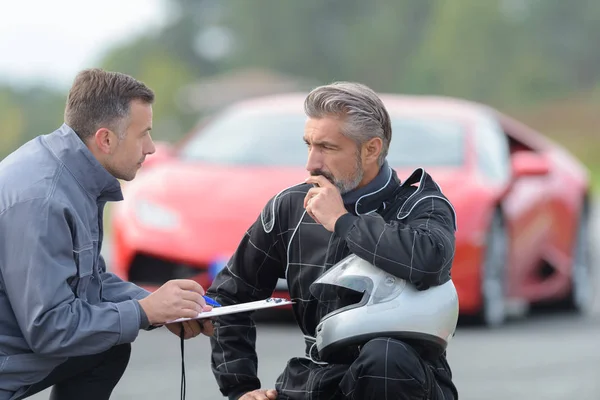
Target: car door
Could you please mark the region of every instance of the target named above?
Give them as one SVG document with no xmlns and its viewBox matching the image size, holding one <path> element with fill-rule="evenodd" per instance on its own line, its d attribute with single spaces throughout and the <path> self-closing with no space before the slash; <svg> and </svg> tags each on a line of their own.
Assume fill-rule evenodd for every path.
<svg viewBox="0 0 600 400">
<path fill-rule="evenodd" d="M 511 282 L 517 290 L 519 297 L 530 299 L 535 295 L 529 288 L 539 280 L 537 274 L 545 273 L 541 261 L 552 222 L 552 212 L 549 193 L 548 176 L 544 174 L 537 174 L 530 170 L 520 168 L 518 157 L 539 155 L 537 150 L 520 140 L 522 134 L 514 131 L 519 128 L 514 125 L 502 124 L 501 128 L 509 142 L 509 154 L 511 166 L 510 184 L 503 200 L 503 205 L 510 225 L 511 241 L 511 265 L 513 269 Z"/>
<path fill-rule="evenodd" d="M 491 115 L 485 114 L 477 120 L 476 133 L 474 140 L 477 168 L 483 182 L 493 195 L 498 197 L 498 203 L 502 209 L 503 213 L 509 251 L 505 274 L 507 291 L 507 297 L 512 298 L 519 297 L 518 272 L 522 260 L 515 255 L 516 238 L 521 227 L 521 211 L 511 206 L 511 200 L 507 202 L 505 196 L 511 183 L 511 161 L 509 140 L 498 121 Z"/>
</svg>

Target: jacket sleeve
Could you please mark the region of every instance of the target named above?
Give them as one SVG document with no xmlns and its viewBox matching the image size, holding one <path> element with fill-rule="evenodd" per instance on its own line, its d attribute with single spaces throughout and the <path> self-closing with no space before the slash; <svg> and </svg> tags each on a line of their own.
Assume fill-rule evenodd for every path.
<svg viewBox="0 0 600 400">
<path fill-rule="evenodd" d="M 133 299 L 140 300 L 148 296 L 150 292 L 130 282 L 124 281 L 114 274 L 106 271 L 106 266 L 105 261 L 102 255 L 100 255 L 100 276 L 102 283 L 102 297 L 103 301 L 113 302 L 116 303 Z"/>
<path fill-rule="evenodd" d="M 374 214 L 355 216 L 351 214 L 345 214 L 336 221 L 335 232 L 346 240 L 350 250 L 358 256 L 389 273 L 406 280 L 422 290 L 445 283 L 449 279 L 455 248 L 455 218 L 453 208 L 442 196 L 428 196 L 419 200 L 407 216 L 400 221 L 397 217 L 386 222 L 382 216 Z"/>
<path fill-rule="evenodd" d="M 68 357 L 100 353 L 116 345 L 133 342 L 138 335 L 140 324 L 139 310 L 133 299 L 117 303 L 104 302 L 94 305 L 82 301 L 74 295 L 69 282 L 78 272 L 74 256 L 74 251 L 68 213 L 61 205 L 49 203 L 49 199 L 33 199 L 13 206 L 0 214 L 0 268 L 3 286 L 23 335 L 29 346 L 35 353 L 56 356 Z"/>
<path fill-rule="evenodd" d="M 140 300 L 148 296 L 150 292 L 130 282 L 124 281 L 114 274 L 106 271 L 106 267 L 105 260 L 101 254 L 99 258 L 100 268 L 100 276 L 102 287 L 102 301 L 109 302 L 118 303 L 123 301 L 134 300 L 140 315 L 140 328 L 146 330 L 151 330 L 156 328 L 156 326 L 151 326 L 145 312 L 139 303 Z"/>
<path fill-rule="evenodd" d="M 275 220 L 265 221 L 265 211 L 269 210 L 273 200 L 271 200 L 261 215 L 244 235 L 237 249 L 228 263 L 220 272 L 207 292 L 208 295 L 224 306 L 266 299 L 271 296 L 279 277 L 283 277 L 283 258 L 279 239 L 273 227 Z M 262 387 L 257 375 L 257 356 L 255 348 L 256 336 L 256 327 L 249 313 L 238 313 L 216 318 L 214 334 L 210 339 L 212 348 L 211 365 L 221 392 L 231 399 L 238 399 L 242 394 Z"/>
</svg>

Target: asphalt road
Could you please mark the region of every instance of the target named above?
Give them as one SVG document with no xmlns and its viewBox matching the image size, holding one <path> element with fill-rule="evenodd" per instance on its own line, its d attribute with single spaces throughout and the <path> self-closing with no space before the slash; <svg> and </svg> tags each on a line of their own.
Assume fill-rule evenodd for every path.
<svg viewBox="0 0 600 400">
<path fill-rule="evenodd" d="M 538 313 L 519 320 L 512 321 L 504 327 L 495 331 L 465 326 L 460 327 L 448 351 L 448 356 L 459 392 L 461 400 L 515 400 L 519 399 L 570 400 L 595 400 L 600 398 L 600 298 L 597 298 L 591 316 L 581 317 L 566 313 Z M 130 365 L 113 395 L 113 399 L 175 399 L 180 397 L 181 364 L 179 338 L 162 329 L 155 331 L 142 333 L 134 344 Z M 272 387 L 288 357 L 303 354 L 303 340 L 292 322 L 263 321 L 258 324 L 259 375 L 265 387 Z M 202 336 L 186 342 L 187 399 L 222 399 L 209 367 L 209 343 L 206 337 Z M 36 399 L 49 398 L 46 391 L 31 398 Z M 600 240 L 600 229 L 595 229 L 596 237 Z M 595 222 L 599 222 L 600 213 L 596 213 Z"/>
</svg>

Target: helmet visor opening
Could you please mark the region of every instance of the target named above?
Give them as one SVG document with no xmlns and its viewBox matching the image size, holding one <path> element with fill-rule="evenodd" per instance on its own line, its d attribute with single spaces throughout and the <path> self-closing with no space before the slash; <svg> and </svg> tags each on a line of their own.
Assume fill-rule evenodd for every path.
<svg viewBox="0 0 600 400">
<path fill-rule="evenodd" d="M 346 297 L 352 296 L 355 304 L 365 297 L 370 299 L 371 303 L 377 303 L 384 302 L 395 297 L 401 292 L 405 285 L 405 281 L 395 277 L 363 260 L 355 255 L 350 255 L 335 265 L 325 273 L 311 285 L 310 290 L 313 295 L 321 301 L 329 301 Z M 345 305 L 352 304 L 346 302 Z"/>
</svg>

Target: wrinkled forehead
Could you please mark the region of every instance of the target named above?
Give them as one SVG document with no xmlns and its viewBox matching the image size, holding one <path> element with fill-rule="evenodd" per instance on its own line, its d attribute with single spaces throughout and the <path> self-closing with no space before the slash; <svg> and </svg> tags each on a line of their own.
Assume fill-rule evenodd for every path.
<svg viewBox="0 0 600 400">
<path fill-rule="evenodd" d="M 324 142 L 328 142 L 342 145 L 348 142 L 351 142 L 347 137 L 343 135 L 342 130 L 345 123 L 343 119 L 332 117 L 326 117 L 322 118 L 307 118 L 305 123 L 304 134 L 304 139 L 312 144 L 316 144 Z"/>
</svg>

